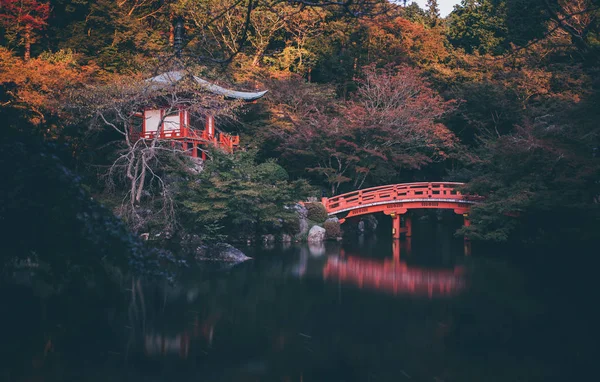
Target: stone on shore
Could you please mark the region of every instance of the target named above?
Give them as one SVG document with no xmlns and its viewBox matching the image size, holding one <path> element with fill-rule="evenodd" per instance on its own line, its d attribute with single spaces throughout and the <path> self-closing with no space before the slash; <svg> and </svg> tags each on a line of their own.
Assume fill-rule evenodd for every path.
<svg viewBox="0 0 600 382">
<path fill-rule="evenodd" d="M 326 235 L 326 230 L 323 228 L 319 226 L 315 225 L 309 230 L 307 241 L 310 243 L 319 243 L 325 241 Z"/>
<path fill-rule="evenodd" d="M 219 243 L 208 246 L 201 246 L 196 249 L 196 259 L 200 261 L 216 261 L 238 263 L 252 259 L 238 249 L 226 243 Z"/>
</svg>

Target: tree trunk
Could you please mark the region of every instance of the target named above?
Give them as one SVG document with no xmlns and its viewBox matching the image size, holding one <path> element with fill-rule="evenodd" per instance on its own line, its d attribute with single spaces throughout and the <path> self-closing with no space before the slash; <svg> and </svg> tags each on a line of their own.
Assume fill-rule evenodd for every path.
<svg viewBox="0 0 600 382">
<path fill-rule="evenodd" d="M 27 61 L 30 59 L 31 51 L 31 28 L 30 26 L 26 26 L 25 30 L 24 43 L 25 47 L 24 60 Z"/>
<path fill-rule="evenodd" d="M 145 161 L 144 159 L 142 166 L 142 172 L 140 176 L 140 178 L 137 185 L 137 189 L 135 199 L 136 204 L 140 205 L 138 204 L 141 202 L 142 192 L 143 192 L 146 173 L 146 166 Z"/>
<path fill-rule="evenodd" d="M 256 67 L 260 66 L 261 61 L 264 53 L 264 49 L 259 49 L 254 56 L 252 63 L 252 66 Z"/>
</svg>

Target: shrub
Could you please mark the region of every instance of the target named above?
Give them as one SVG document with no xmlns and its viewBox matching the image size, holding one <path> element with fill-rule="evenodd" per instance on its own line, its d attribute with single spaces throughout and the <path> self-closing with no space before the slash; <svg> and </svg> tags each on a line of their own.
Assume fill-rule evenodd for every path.
<svg viewBox="0 0 600 382">
<path fill-rule="evenodd" d="M 326 231 L 326 238 L 329 239 L 337 239 L 337 238 L 342 236 L 341 226 L 339 222 L 334 220 L 329 220 L 324 223 L 324 227 Z"/>
<path fill-rule="evenodd" d="M 327 211 L 324 206 L 320 203 L 316 202 L 317 203 L 305 203 L 305 207 L 306 207 L 308 212 L 307 217 L 308 219 L 317 223 L 323 223 L 328 217 Z"/>
<path fill-rule="evenodd" d="M 300 233 L 300 224 L 299 217 L 295 214 L 293 215 L 288 217 L 284 217 L 282 227 L 284 233 L 295 235 L 299 233 Z"/>
</svg>

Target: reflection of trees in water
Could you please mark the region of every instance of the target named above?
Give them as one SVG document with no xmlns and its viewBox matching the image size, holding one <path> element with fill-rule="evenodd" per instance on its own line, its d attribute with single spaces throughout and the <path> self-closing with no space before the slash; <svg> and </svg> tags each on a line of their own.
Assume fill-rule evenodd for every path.
<svg viewBox="0 0 600 382">
<path fill-rule="evenodd" d="M 482 380 L 462 373 L 471 364 L 455 354 L 456 348 L 448 344 L 447 338 L 464 342 L 465 334 L 480 339 L 482 331 L 490 333 L 489 340 L 497 339 L 492 325 L 510 330 L 506 317 L 491 309 L 498 301 L 488 301 L 484 310 L 480 299 L 490 298 L 483 285 L 476 301 L 462 294 L 458 301 L 447 299 L 423 299 L 416 296 L 392 296 L 368 289 L 346 288 L 339 282 L 323 282 L 323 269 L 335 256 L 335 247 L 325 246 L 325 256 L 313 256 L 307 246 L 292 248 L 289 256 L 281 255 L 244 264 L 224 272 L 207 272 L 194 268 L 175 285 L 155 281 L 129 280 L 126 287 L 112 292 L 92 289 L 70 290 L 46 304 L 54 307 L 54 316 L 44 325 L 55 328 L 58 323 L 62 324 L 62 336 L 52 335 L 54 350 L 47 358 L 60 354 L 63 361 L 57 368 L 76 368 L 87 364 L 80 380 L 86 381 L 103 368 L 107 359 L 126 368 L 134 380 L 148 370 L 149 365 L 174 368 L 169 380 L 241 380 L 251 374 L 275 380 L 288 376 L 297 381 L 302 374 L 305 380 L 367 380 L 377 372 L 377 380 L 397 380 L 404 372 L 416 380 Z M 38 336 L 38 353 L 43 354 L 45 336 Z M 300 263 L 305 265 L 304 278 L 294 274 Z M 486 362 L 485 369 L 501 366 Z M 120 366 L 115 375 L 123 375 L 125 369 Z M 493 314 L 498 320 L 492 321 L 487 315 Z M 470 321 L 465 321 L 464 313 L 469 313 Z M 509 281 L 510 273 L 501 277 Z M 507 304 L 514 300 L 505 298 Z"/>
<path fill-rule="evenodd" d="M 252 358 L 252 364 L 260 363 L 264 373 L 279 375 L 290 373 L 304 374 L 307 379 L 311 374 L 318 378 L 341 367 L 360 375 L 364 371 L 352 369 L 357 365 L 345 365 L 351 359 L 365 359 L 365 365 L 376 360 L 364 352 L 376 353 L 381 341 L 403 343 L 409 347 L 421 347 L 422 340 L 442 346 L 438 322 L 444 321 L 445 310 L 427 313 L 428 319 L 411 320 L 407 312 L 424 316 L 423 305 L 415 313 L 410 306 L 415 302 L 394 300 L 350 290 L 343 291 L 341 296 L 337 285 L 325 283 L 312 275 L 320 275 L 327 261 L 326 257 L 312 257 L 309 248 L 299 249 L 294 262 L 276 261 L 233 269 L 229 275 L 195 276 L 177 287 L 142 284 L 143 294 L 136 288 L 137 315 L 142 313 L 140 298 L 145 300 L 146 328 L 143 338 L 138 342 L 147 356 L 156 357 L 170 356 L 191 359 L 206 365 L 217 362 L 222 370 L 244 364 Z M 308 258 L 306 278 L 299 278 L 291 273 L 304 258 Z M 408 358 L 408 351 L 395 349 L 391 353 Z M 367 340 L 371 345 L 365 347 L 357 346 Z M 138 319 L 138 327 L 143 326 L 143 320 Z M 319 269 L 319 273 L 311 271 L 315 267 Z"/>
</svg>

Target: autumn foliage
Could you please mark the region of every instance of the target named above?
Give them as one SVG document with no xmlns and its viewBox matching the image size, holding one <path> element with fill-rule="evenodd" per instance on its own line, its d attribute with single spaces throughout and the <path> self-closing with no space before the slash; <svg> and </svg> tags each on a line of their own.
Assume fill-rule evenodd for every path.
<svg viewBox="0 0 600 382">
<path fill-rule="evenodd" d="M 287 113 L 281 118 L 289 123 L 289 127 L 281 131 L 277 130 L 273 133 L 281 139 L 280 149 L 282 157 L 292 168 L 297 160 L 305 166 L 305 175 L 326 181 L 333 195 L 342 189 L 352 189 L 392 181 L 400 176 L 403 170 L 420 168 L 429 163 L 447 159 L 455 149 L 456 141 L 453 134 L 440 122 L 441 118 L 453 108 L 454 101 L 444 101 L 427 83 L 419 70 L 404 65 L 393 69 L 364 68 L 364 77 L 358 80 L 359 88 L 352 98 L 344 102 L 323 96 L 323 98 L 310 97 L 310 91 L 304 90 L 308 99 L 296 99 L 301 93 L 294 87 L 298 85 L 293 80 L 284 85 L 276 103 L 285 104 Z"/>
<path fill-rule="evenodd" d="M 241 135 L 241 149 L 256 152 L 256 161 L 277 161 L 294 180 L 307 178 L 315 188 L 314 196 L 329 195 L 389 183 L 434 180 L 465 181 L 472 192 L 487 195 L 486 204 L 473 209 L 469 237 L 504 241 L 514 237 L 554 236 L 564 228 L 544 225 L 556 210 L 574 220 L 585 219 L 587 227 L 598 223 L 600 136 L 598 127 L 600 32 L 598 0 L 463 0 L 447 18 L 440 17 L 436 1 L 427 1 L 428 9 L 402 2 L 374 1 L 332 2 L 194 1 L 190 0 L 60 1 L 50 3 L 39 0 L 0 0 L 0 84 L 2 106 L 28 124 L 13 124 L 20 133 L 34 131 L 45 138 L 67 142 L 65 150 L 102 198 L 122 200 L 129 190 L 103 188 L 99 168 L 109 165 L 123 147 L 123 136 L 98 122 L 101 114 L 80 111 L 101 108 L 108 119 L 121 111 L 123 127 L 144 103 L 125 90 L 129 82 L 169 70 L 193 67 L 198 76 L 240 90 L 269 89 L 267 96 L 256 103 L 234 108 L 225 100 L 198 99 L 196 104 L 199 117 L 208 109 L 228 110 L 218 122 L 220 130 Z M 140 177 L 135 202 L 150 208 L 162 188 Z M 153 162 L 162 177 L 169 179 L 183 156 Z M 174 54 L 176 20 L 182 20 L 185 32 L 178 57 Z M 87 109 L 77 102 L 88 100 Z"/>
<path fill-rule="evenodd" d="M 35 33 L 47 26 L 47 22 L 50 12 L 50 3 L 36 0 L 0 0 L 0 23 L 6 29 L 8 38 L 18 45 L 23 45 L 25 50 L 24 55 L 25 60 L 29 60 L 31 53 L 31 45 L 36 39 Z"/>
</svg>

